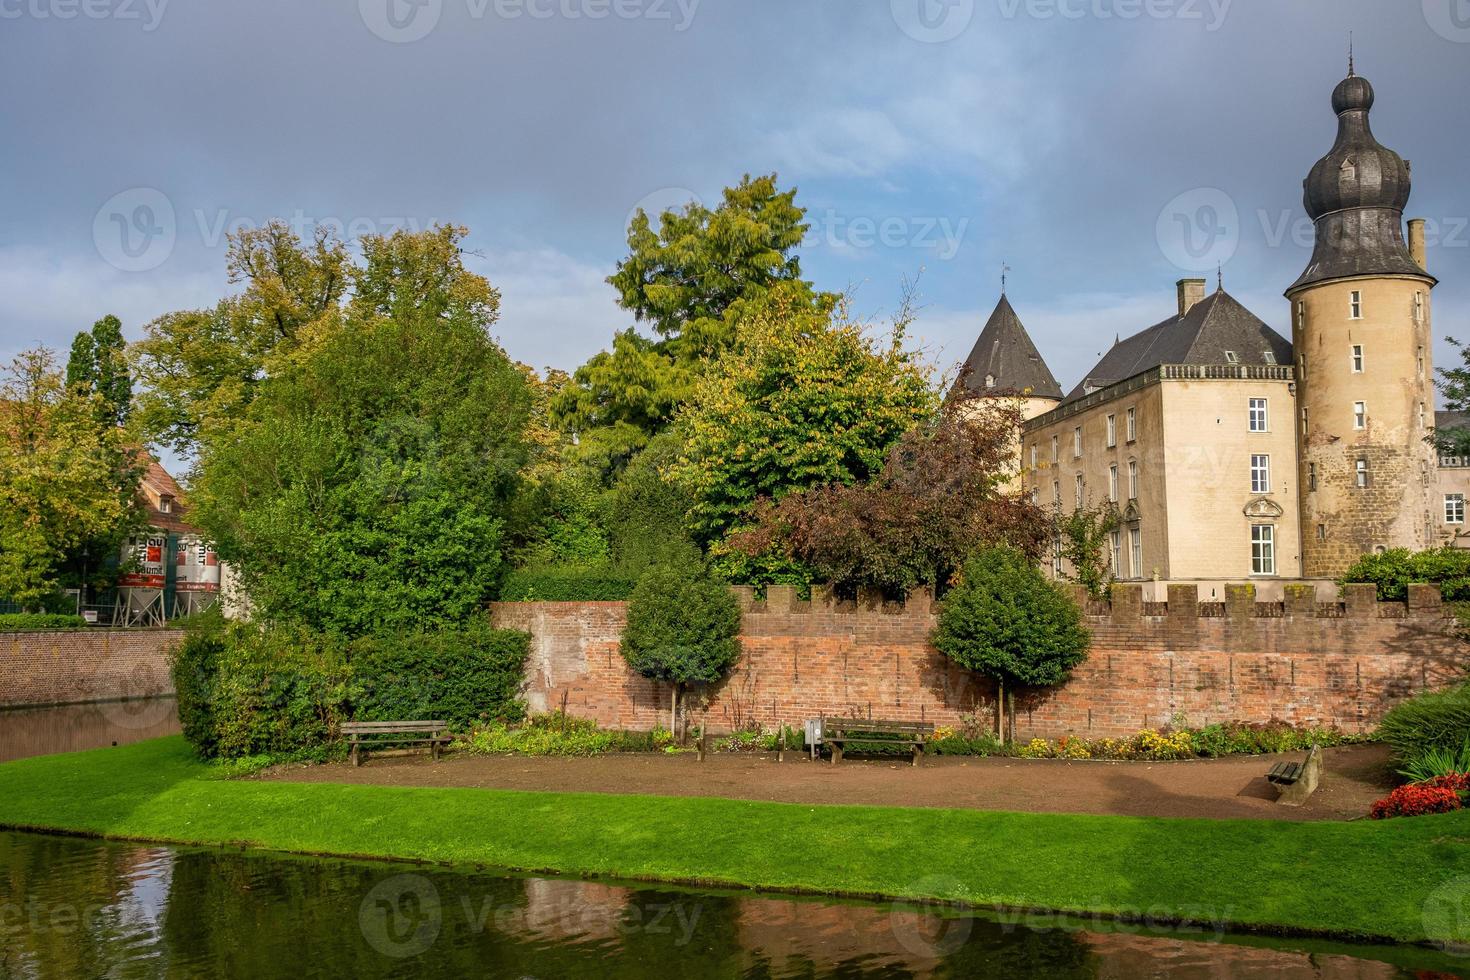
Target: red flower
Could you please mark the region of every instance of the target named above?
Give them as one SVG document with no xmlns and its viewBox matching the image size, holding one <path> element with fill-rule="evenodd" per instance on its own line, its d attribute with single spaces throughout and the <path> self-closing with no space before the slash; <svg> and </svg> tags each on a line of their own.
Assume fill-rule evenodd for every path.
<svg viewBox="0 0 1470 980">
<path fill-rule="evenodd" d="M 1397 788 L 1388 796 L 1374 803 L 1371 813 L 1373 819 L 1452 812 L 1461 808 L 1461 800 L 1456 790 L 1447 786 L 1423 784 L 1414 784 Z"/>
</svg>

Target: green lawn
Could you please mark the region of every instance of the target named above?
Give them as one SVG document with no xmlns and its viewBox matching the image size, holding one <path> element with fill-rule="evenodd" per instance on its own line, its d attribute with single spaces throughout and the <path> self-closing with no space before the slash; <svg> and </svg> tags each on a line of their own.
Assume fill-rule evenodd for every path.
<svg viewBox="0 0 1470 980">
<path fill-rule="evenodd" d="M 1325 823 L 1189 820 L 841 806 L 810 806 L 729 800 L 211 780 L 180 737 L 115 748 L 0 764 L 0 825 L 185 843 L 249 843 L 275 850 L 469 863 L 504 868 L 873 896 L 945 898 L 981 905 L 1174 918 L 1255 929 L 1309 932 L 1342 937 L 1424 942 L 1426 935 L 1424 908 L 1438 887 L 1460 878 L 1470 894 L 1470 813 L 1379 822 Z"/>
</svg>

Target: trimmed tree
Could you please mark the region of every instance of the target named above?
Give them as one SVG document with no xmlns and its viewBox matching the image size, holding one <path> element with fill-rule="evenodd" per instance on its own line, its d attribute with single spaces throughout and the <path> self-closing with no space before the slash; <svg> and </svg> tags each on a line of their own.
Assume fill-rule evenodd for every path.
<svg viewBox="0 0 1470 980">
<path fill-rule="evenodd" d="M 653 567 L 641 577 L 631 597 L 620 651 L 631 668 L 640 675 L 672 684 L 670 732 L 676 731 L 680 696 L 686 684 L 721 680 L 738 658 L 741 614 L 738 602 L 727 586 L 688 564 L 672 564 Z"/>
<path fill-rule="evenodd" d="M 1065 681 L 1073 668 L 1085 660 L 1091 636 L 1081 624 L 1081 613 L 1071 597 L 1044 577 L 1035 562 L 1019 551 L 1004 547 L 982 550 L 965 565 L 962 581 L 945 596 L 932 642 L 939 651 L 961 666 L 997 680 L 997 734 L 1004 737 L 1001 720 L 1008 686 L 1052 687 Z"/>
</svg>

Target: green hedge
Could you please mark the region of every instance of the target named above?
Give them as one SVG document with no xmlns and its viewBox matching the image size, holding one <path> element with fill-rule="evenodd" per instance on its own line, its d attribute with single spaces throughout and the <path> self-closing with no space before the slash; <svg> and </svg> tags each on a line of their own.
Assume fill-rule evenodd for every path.
<svg viewBox="0 0 1470 980">
<path fill-rule="evenodd" d="M 454 632 L 377 637 L 346 641 L 304 631 L 223 623 L 215 619 L 192 628 L 170 656 L 182 731 L 204 758 L 236 758 L 265 755 L 286 757 L 323 756 L 334 749 L 342 721 L 443 719 L 460 728 L 477 719 L 518 718 L 523 710 L 516 697 L 530 640 L 526 634 L 477 626 Z"/>
<path fill-rule="evenodd" d="M 636 576 L 610 568 L 563 566 L 540 566 L 513 571 L 504 579 L 500 595 L 501 601 L 620 601 L 629 599 L 636 584 Z"/>
<path fill-rule="evenodd" d="M 42 630 L 60 630 L 83 629 L 89 626 L 82 617 L 77 615 L 42 613 L 10 613 L 0 615 L 0 632 L 12 632 Z"/>
<path fill-rule="evenodd" d="M 1369 583 L 1377 585 L 1379 599 L 1385 601 L 1402 601 L 1406 599 L 1408 584 L 1438 584 L 1446 601 L 1470 601 L 1470 550 L 1447 547 L 1416 552 L 1401 548 L 1391 549 L 1381 553 L 1364 555 L 1346 571 L 1339 583 Z"/>
<path fill-rule="evenodd" d="M 1379 737 L 1392 747 L 1397 758 L 1406 763 L 1416 760 L 1432 749 L 1458 751 L 1470 737 L 1470 682 L 1444 691 L 1424 693 L 1395 707 L 1386 714 L 1378 729 Z"/>
</svg>

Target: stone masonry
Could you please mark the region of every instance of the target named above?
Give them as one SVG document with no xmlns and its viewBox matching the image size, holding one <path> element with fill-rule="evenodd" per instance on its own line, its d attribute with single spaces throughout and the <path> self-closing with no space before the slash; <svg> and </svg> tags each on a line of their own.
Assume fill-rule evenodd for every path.
<svg viewBox="0 0 1470 980">
<path fill-rule="evenodd" d="M 1017 699 L 1017 737 L 1117 737 L 1182 718 L 1189 724 L 1278 721 L 1359 732 L 1371 729 L 1392 705 L 1422 690 L 1445 686 L 1461 678 L 1470 662 L 1470 647 L 1459 639 L 1434 587 L 1412 587 L 1408 603 L 1378 603 L 1372 586 L 1348 586 L 1341 602 L 1318 603 L 1312 586 L 1288 586 L 1284 602 L 1258 603 L 1250 586 L 1230 586 L 1224 603 L 1199 603 L 1194 586 L 1170 586 L 1168 603 L 1143 603 L 1140 586 L 1121 585 L 1110 603 L 1088 603 L 1085 620 L 1094 637 L 1089 657 L 1057 690 L 1021 691 Z M 904 604 L 885 604 L 869 596 L 843 604 L 819 588 L 810 602 L 797 601 L 791 588 L 772 587 L 764 602 L 742 589 L 744 654 L 727 680 L 690 696 L 696 722 L 707 707 L 711 730 L 791 724 L 823 714 L 918 720 L 957 726 L 968 716 L 993 724 L 994 682 L 955 667 L 927 644 L 935 619 L 929 593 L 918 591 Z M 625 603 L 501 603 L 491 607 L 496 625 L 527 630 L 533 636 L 524 691 L 533 711 L 566 710 L 609 727 L 642 730 L 668 723 L 669 688 L 632 674 L 618 653 Z"/>
<path fill-rule="evenodd" d="M 26 706 L 119 700 L 174 693 L 167 661 L 168 650 L 184 636 L 177 630 L 88 630 L 0 633 L 0 707 Z"/>
</svg>

